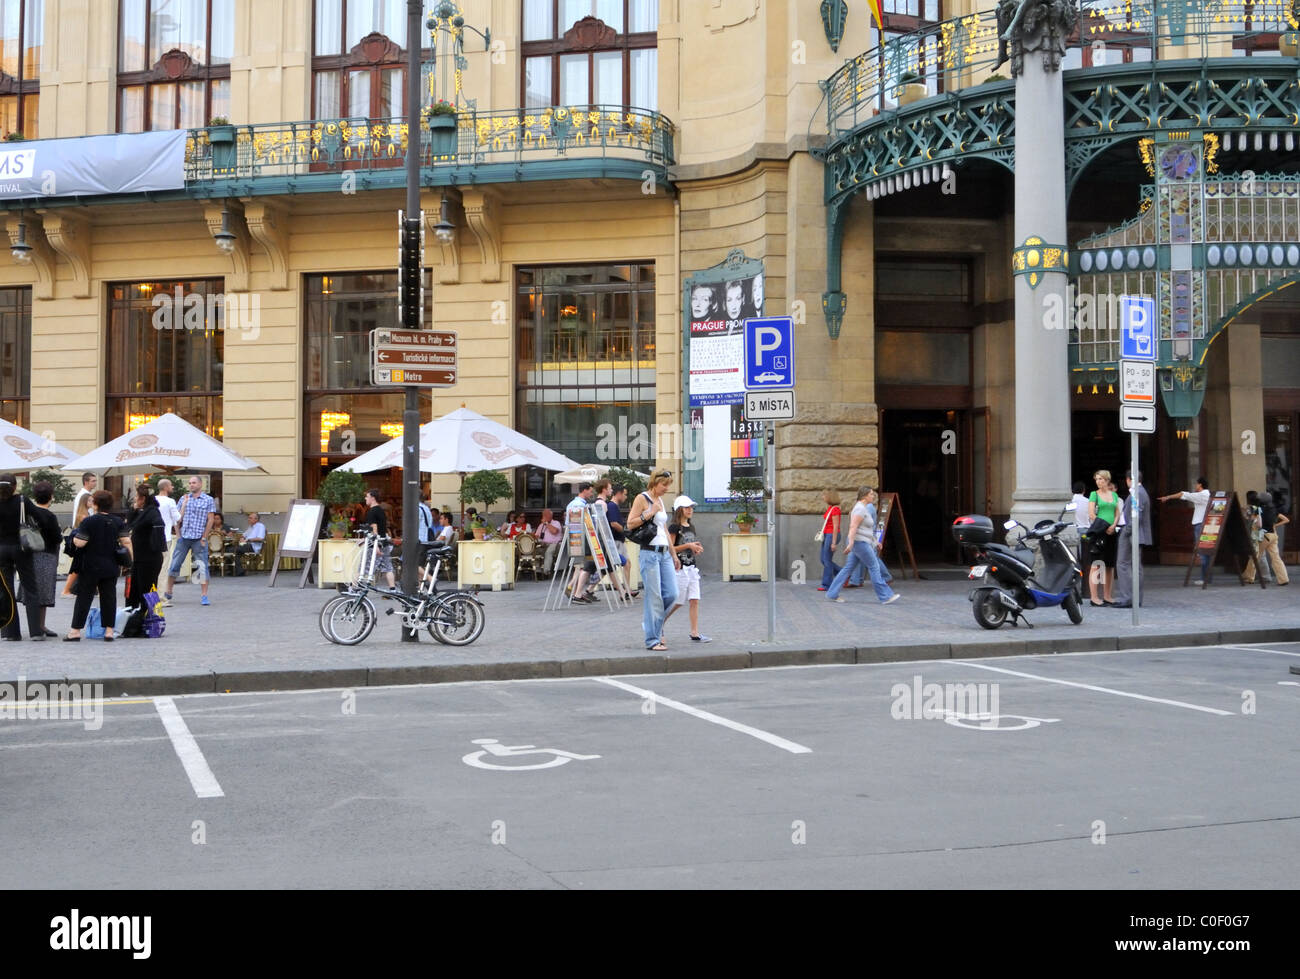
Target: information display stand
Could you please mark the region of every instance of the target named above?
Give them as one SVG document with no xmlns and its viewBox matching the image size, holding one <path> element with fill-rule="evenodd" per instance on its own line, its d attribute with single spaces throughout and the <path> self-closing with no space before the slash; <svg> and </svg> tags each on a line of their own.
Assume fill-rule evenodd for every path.
<svg viewBox="0 0 1300 979">
<path fill-rule="evenodd" d="M 302 589 L 310 578 L 313 557 L 315 553 L 325 505 L 322 501 L 311 499 L 291 499 L 287 512 L 285 528 L 267 586 L 273 588 L 283 558 L 303 559 L 302 572 L 298 586 Z"/>
<path fill-rule="evenodd" d="M 1208 587 L 1211 574 L 1221 550 L 1232 555 L 1234 569 L 1242 586 L 1247 585 L 1243 572 L 1249 563 L 1254 563 L 1255 577 L 1262 589 L 1266 584 L 1258 563 L 1258 558 L 1245 512 L 1241 507 L 1235 491 L 1220 491 L 1213 493 L 1207 507 L 1201 532 L 1185 575 L 1184 586 L 1190 584 L 1192 574 L 1204 557 L 1208 556 L 1208 565 L 1203 587 Z"/>
<path fill-rule="evenodd" d="M 902 533 L 902 543 L 895 537 L 895 548 L 899 556 L 899 566 L 904 578 L 908 577 L 904 565 L 905 558 L 912 565 L 913 578 L 919 578 L 919 571 L 906 526 L 898 494 L 893 492 L 880 492 L 877 507 L 876 535 L 877 541 L 882 547 L 891 518 L 896 518 L 896 522 Z"/>
</svg>

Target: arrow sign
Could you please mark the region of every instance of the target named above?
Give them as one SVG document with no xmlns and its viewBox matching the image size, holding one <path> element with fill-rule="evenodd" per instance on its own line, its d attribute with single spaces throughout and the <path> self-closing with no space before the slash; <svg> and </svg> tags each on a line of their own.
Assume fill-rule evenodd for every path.
<svg viewBox="0 0 1300 979">
<path fill-rule="evenodd" d="M 1154 406 L 1129 405 L 1125 404 L 1120 407 L 1120 427 L 1122 431 L 1132 433 L 1155 433 L 1155 426 L 1156 410 Z"/>
</svg>

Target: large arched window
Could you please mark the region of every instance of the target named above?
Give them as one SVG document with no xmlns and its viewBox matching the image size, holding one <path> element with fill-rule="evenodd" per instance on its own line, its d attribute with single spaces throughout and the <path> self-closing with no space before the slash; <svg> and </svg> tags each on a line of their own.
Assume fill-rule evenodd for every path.
<svg viewBox="0 0 1300 979">
<path fill-rule="evenodd" d="M 213 118 L 228 117 L 230 106 L 230 61 L 233 53 L 234 0 L 122 0 L 119 9 L 118 132 L 137 132 L 206 126 Z"/>
<path fill-rule="evenodd" d="M 608 105 L 657 110 L 657 58 L 658 0 L 523 0 L 521 101 L 527 109 L 557 105 Z"/>
<path fill-rule="evenodd" d="M 313 61 L 313 119 L 356 117 L 371 119 L 390 119 L 405 115 L 407 6 L 405 0 L 314 0 Z M 422 19 L 421 45 L 429 43 Z M 428 48 L 424 47 L 422 61 L 428 61 Z"/>
</svg>

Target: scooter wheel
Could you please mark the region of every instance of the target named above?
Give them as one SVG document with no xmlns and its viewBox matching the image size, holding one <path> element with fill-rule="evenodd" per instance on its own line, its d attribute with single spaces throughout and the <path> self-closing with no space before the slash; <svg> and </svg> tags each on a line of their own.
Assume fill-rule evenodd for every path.
<svg viewBox="0 0 1300 979">
<path fill-rule="evenodd" d="M 1073 589 L 1071 589 L 1064 599 L 1063 605 L 1070 620 L 1073 624 L 1077 625 L 1082 623 L 1083 617 L 1079 602 Z"/>
<path fill-rule="evenodd" d="M 997 591 L 991 590 L 986 590 L 977 594 L 973 600 L 973 609 L 974 617 L 981 627 L 991 630 L 996 630 L 1004 624 L 1009 612 L 999 599 Z"/>
</svg>

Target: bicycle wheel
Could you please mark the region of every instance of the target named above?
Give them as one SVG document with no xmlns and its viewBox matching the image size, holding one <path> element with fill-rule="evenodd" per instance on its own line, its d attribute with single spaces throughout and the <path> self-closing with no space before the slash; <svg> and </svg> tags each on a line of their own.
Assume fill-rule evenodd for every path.
<svg viewBox="0 0 1300 979">
<path fill-rule="evenodd" d="M 470 644 L 481 635 L 485 626 L 485 617 L 482 607 L 472 599 L 463 595 L 451 595 L 436 606 L 429 628 L 430 633 L 438 641 L 446 644 L 458 646 Z"/>
<path fill-rule="evenodd" d="M 321 612 L 321 632 L 333 643 L 345 645 L 355 645 L 366 639 L 373 629 L 377 620 L 376 610 L 368 598 L 343 595 L 328 602 Z"/>
</svg>

